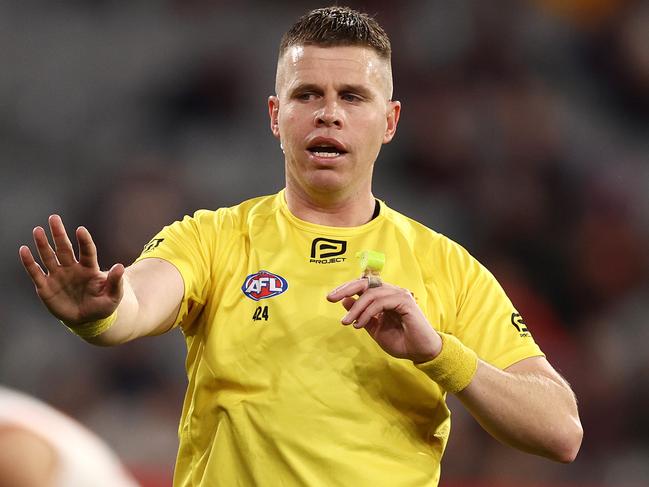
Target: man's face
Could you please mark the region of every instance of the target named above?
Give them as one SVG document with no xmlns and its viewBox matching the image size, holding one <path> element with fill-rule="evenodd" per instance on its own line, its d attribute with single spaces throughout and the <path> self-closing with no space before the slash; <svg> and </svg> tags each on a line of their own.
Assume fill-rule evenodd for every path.
<svg viewBox="0 0 649 487">
<path fill-rule="evenodd" d="M 395 133 L 400 111 L 400 103 L 390 101 L 392 85 L 389 63 L 382 59 L 372 49 L 353 46 L 335 47 L 291 46 L 278 61 L 276 96 L 269 97 L 269 110 L 273 134 L 280 140 L 286 157 L 287 186 L 310 195 L 352 195 L 371 188 L 372 169 L 382 144 L 389 142 Z"/>
</svg>

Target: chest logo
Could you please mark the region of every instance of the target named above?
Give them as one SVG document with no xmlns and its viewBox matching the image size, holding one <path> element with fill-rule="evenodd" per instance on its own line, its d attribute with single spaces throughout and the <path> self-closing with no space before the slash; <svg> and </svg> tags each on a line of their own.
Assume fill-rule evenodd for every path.
<svg viewBox="0 0 649 487">
<path fill-rule="evenodd" d="M 338 240 L 321 237 L 312 240 L 310 259 L 309 263 L 324 264 L 340 263 L 343 262 L 347 259 L 341 256 L 346 253 L 347 246 L 347 242 L 343 240 Z"/>
<path fill-rule="evenodd" d="M 288 282 L 283 277 L 261 269 L 259 272 L 247 276 L 241 289 L 247 297 L 255 301 L 273 297 L 283 293 L 288 289 Z"/>
</svg>

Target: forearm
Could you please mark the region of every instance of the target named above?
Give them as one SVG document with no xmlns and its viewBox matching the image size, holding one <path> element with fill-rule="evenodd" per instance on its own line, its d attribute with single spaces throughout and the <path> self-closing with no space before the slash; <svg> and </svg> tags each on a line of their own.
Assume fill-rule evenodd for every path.
<svg viewBox="0 0 649 487">
<path fill-rule="evenodd" d="M 184 291 L 183 281 L 175 267 L 168 263 L 159 259 L 147 259 L 127 268 L 123 280 L 123 296 L 116 311 L 115 319 L 111 326 L 104 332 L 92 338 L 83 338 L 90 343 L 102 346 L 109 346 L 124 343 L 143 336 L 157 335 L 165 332 L 171 328 L 178 314 Z"/>
<path fill-rule="evenodd" d="M 503 371 L 479 360 L 477 371 L 470 385 L 456 395 L 486 431 L 502 442 L 522 450 L 563 462 L 571 462 L 577 454 L 583 433 L 579 419 L 575 397 L 567 383 L 547 364 L 548 372 L 534 370 L 523 363 Z M 527 364 L 536 363 L 548 364 L 541 358 L 527 359 Z"/>
<path fill-rule="evenodd" d="M 133 288 L 130 284 L 127 271 L 123 278 L 124 293 L 118 307 L 115 312 L 114 320 L 108 329 L 102 333 L 93 337 L 86 337 L 81 334 L 81 337 L 89 343 L 100 346 L 112 346 L 128 342 L 140 336 L 138 324 L 141 324 L 140 307 L 137 296 Z"/>
<path fill-rule="evenodd" d="M 476 352 L 465 345 L 454 335 L 435 331 L 423 314 L 411 293 L 404 289 L 386 283 L 371 289 L 367 279 L 358 279 L 344 283 L 326 296 L 330 302 L 341 302 L 348 312 L 341 320 L 341 324 L 362 328 L 390 355 L 411 360 L 415 366 L 446 391 L 457 395 L 467 408 L 486 430 L 502 442 L 520 449 L 565 462 L 573 461 L 581 443 L 582 431 L 578 416 L 575 397 L 569 386 L 543 357 L 526 358 L 502 371 L 479 360 Z"/>
</svg>

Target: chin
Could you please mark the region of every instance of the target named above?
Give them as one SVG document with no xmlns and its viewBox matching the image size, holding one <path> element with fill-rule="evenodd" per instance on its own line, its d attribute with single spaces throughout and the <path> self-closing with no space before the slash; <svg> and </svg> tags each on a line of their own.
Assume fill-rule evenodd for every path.
<svg viewBox="0 0 649 487">
<path fill-rule="evenodd" d="M 318 173 L 311 176 L 308 180 L 308 185 L 311 190 L 316 193 L 337 193 L 349 187 L 349 182 L 339 174 L 337 174 L 333 171 L 318 171 Z"/>
</svg>

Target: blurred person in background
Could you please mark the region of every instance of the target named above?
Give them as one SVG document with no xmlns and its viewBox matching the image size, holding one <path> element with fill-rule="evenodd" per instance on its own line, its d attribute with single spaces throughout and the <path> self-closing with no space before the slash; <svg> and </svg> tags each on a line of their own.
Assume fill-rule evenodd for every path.
<svg viewBox="0 0 649 487">
<path fill-rule="evenodd" d="M 102 440 L 76 421 L 37 399 L 9 388 L 0 386 L 0 487 L 136 487 L 137 483 L 122 466 L 118 458 Z"/>
<path fill-rule="evenodd" d="M 286 187 L 279 194 L 249 200 L 236 207 L 199 212 L 162 230 L 145 247 L 140 257 L 128 268 L 116 263 L 108 272 L 100 272 L 95 245 L 85 227 L 77 228 L 78 260 L 59 216 L 49 219 L 54 249 L 41 226 L 33 230 L 42 269 L 26 246 L 20 248 L 20 257 L 46 307 L 75 333 L 96 345 L 114 345 L 180 327 L 187 340 L 189 385 L 180 425 L 180 444 L 174 481 L 176 485 L 332 485 L 438 485 L 441 459 L 450 432 L 450 415 L 444 397 L 454 393 L 483 427 L 497 439 L 519 449 L 567 463 L 575 458 L 583 435 L 571 386 L 548 363 L 524 322 L 493 276 L 459 245 L 392 210 L 372 195 L 372 172 L 381 146 L 392 141 L 399 120 L 400 103 L 392 100 L 391 51 L 388 36 L 372 18 L 343 7 L 314 10 L 300 19 L 281 40 L 275 95 L 268 98 L 271 127 L 285 155 Z M 380 249 L 388 260 L 381 278 L 371 275 L 360 278 L 352 255 L 365 249 Z M 337 321 L 368 333 L 334 327 Z M 330 303 L 342 303 L 347 313 L 341 318 L 340 309 Z"/>
</svg>

